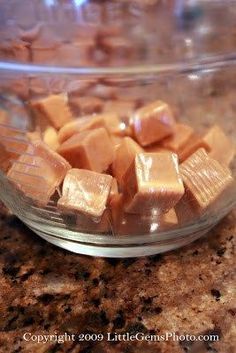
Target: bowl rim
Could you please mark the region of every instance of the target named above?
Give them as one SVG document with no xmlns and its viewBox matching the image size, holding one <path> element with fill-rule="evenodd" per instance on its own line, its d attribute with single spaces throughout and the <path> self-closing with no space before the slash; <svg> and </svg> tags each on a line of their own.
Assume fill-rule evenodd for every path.
<svg viewBox="0 0 236 353">
<path fill-rule="evenodd" d="M 80 67 L 39 65 L 27 63 L 0 61 L 0 71 L 12 72 L 16 72 L 24 74 L 44 74 L 69 75 L 92 76 L 102 76 L 106 75 L 112 76 L 127 75 L 125 76 L 139 75 L 141 76 L 163 74 L 193 74 L 198 71 L 205 72 L 214 71 L 218 69 L 233 65 L 236 65 L 236 51 L 231 53 L 223 54 L 200 56 L 196 58 L 182 61 L 178 61 L 174 63 L 165 63 L 150 65 L 137 65 L 129 66 L 107 67 L 85 67 L 87 66 Z"/>
</svg>

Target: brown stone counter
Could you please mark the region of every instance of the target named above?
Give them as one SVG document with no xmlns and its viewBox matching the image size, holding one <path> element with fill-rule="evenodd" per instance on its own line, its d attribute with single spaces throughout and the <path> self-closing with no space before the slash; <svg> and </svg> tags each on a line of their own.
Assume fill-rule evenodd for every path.
<svg viewBox="0 0 236 353">
<path fill-rule="evenodd" d="M 235 336 L 236 292 L 235 283 L 236 266 L 234 250 L 236 229 L 236 213 L 232 212 L 206 237 L 182 249 L 164 254 L 136 259 L 121 260 L 96 258 L 76 255 L 50 245 L 31 232 L 15 217 L 7 215 L 1 207 L 0 220 L 0 334 L 0 352 L 17 353 L 59 352 L 82 353 L 111 353 L 115 352 L 128 353 L 185 353 L 233 353 L 236 345 Z M 219 336 L 219 342 L 190 342 L 186 339 L 181 342 L 171 340 L 162 342 L 133 341 L 107 342 L 107 332 L 153 335 L 159 335 L 174 331 L 178 335 L 190 335 L 210 334 Z M 61 344 L 55 342 L 43 343 L 26 342 L 23 338 L 24 333 L 41 334 L 56 334 L 66 332 L 71 334 L 82 333 L 101 333 L 105 336 L 103 342 L 79 342 L 78 339 Z"/>
</svg>

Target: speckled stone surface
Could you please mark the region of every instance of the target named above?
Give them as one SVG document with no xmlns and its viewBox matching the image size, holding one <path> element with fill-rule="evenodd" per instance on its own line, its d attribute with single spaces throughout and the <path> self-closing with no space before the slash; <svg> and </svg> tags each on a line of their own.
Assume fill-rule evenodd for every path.
<svg viewBox="0 0 236 353">
<path fill-rule="evenodd" d="M 234 250 L 236 230 L 236 213 L 232 212 L 206 237 L 182 249 L 162 255 L 135 259 L 122 260 L 95 258 L 72 254 L 48 244 L 30 231 L 15 217 L 7 215 L 1 207 L 0 223 L 0 352 L 17 353 L 59 352 L 84 353 L 111 353 L 115 352 L 128 353 L 185 353 L 234 353 L 236 345 L 235 323 L 236 305 L 236 290 L 235 281 L 236 267 Z M 23 341 L 22 337 L 25 332 L 41 334 L 93 332 L 106 334 L 107 332 L 130 333 L 140 332 L 155 334 L 174 332 L 178 334 L 216 334 L 220 336 L 219 342 L 206 343 L 172 342 L 122 342 L 118 343 L 103 341 L 82 343 L 77 341 L 60 344 L 52 342 L 43 344 Z"/>
</svg>

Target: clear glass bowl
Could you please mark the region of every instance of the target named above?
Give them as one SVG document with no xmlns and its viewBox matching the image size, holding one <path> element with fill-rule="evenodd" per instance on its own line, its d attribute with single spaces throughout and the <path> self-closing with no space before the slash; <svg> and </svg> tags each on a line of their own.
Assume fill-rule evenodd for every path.
<svg viewBox="0 0 236 353">
<path fill-rule="evenodd" d="M 0 3 L 0 108 L 8 111 L 11 117 L 8 126 L 0 123 L 0 144 L 7 141 L 11 157 L 10 164 L 18 158 L 22 146 L 28 143 L 28 132 L 34 130 L 36 122 L 28 107 L 28 100 L 58 93 L 65 92 L 74 97 L 97 97 L 103 105 L 109 101 L 135 102 L 137 106 L 159 99 L 168 103 L 179 121 L 191 125 L 200 135 L 214 124 L 220 125 L 232 140 L 236 142 L 236 106 L 235 102 L 236 76 L 235 26 L 236 14 L 236 2 L 228 1 L 141 1 L 137 0 L 129 1 L 24 1 L 11 1 Z M 185 245 L 205 234 L 221 220 L 236 204 L 236 184 L 215 203 L 213 208 L 209 209 L 200 216 L 179 222 L 178 226 L 166 229 L 158 228 L 156 221 L 149 234 L 142 234 L 142 224 L 136 224 L 137 231 L 123 235 L 115 234 L 111 226 L 110 232 L 102 233 L 96 225 L 93 229 L 82 229 L 78 225 L 74 214 L 66 215 L 57 208 L 55 194 L 46 207 L 42 207 L 19 191 L 7 176 L 4 167 L 0 174 L 0 197 L 12 212 L 16 215 L 36 233 L 51 243 L 77 253 L 99 256 L 116 257 L 128 257 L 149 255 L 166 251 Z M 236 175 L 235 158 L 231 166 L 234 179 Z M 124 119 L 128 118 L 128 113 L 123 109 L 122 114 Z M 43 180 L 43 175 L 37 177 Z"/>
</svg>

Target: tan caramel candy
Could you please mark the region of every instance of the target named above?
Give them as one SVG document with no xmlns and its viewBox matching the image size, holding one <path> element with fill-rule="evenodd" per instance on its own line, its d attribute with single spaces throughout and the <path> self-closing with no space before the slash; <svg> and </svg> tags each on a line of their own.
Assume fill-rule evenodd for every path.
<svg viewBox="0 0 236 353">
<path fill-rule="evenodd" d="M 19 41 L 1 41 L 0 51 L 0 55 L 1 59 L 10 60 L 16 60 L 19 62 L 29 62 L 29 44 L 21 40 L 17 40 Z"/>
<path fill-rule="evenodd" d="M 111 101 L 107 101 L 104 106 L 104 112 L 110 113 L 108 112 L 113 112 L 117 113 L 120 118 L 126 120 L 128 120 L 133 113 L 135 109 L 135 102 L 131 100 L 130 101 L 122 100 L 109 100 Z"/>
<path fill-rule="evenodd" d="M 129 168 L 133 162 L 137 154 L 143 152 L 142 148 L 132 139 L 129 137 L 125 137 L 119 146 L 116 148 L 114 160 L 112 164 L 112 172 L 114 176 L 117 180 L 120 185 L 124 184 L 123 183 L 123 178 Z"/>
<path fill-rule="evenodd" d="M 125 203 L 125 199 L 122 194 L 116 194 L 112 199 L 110 205 L 112 217 L 113 233 L 116 235 L 135 235 L 156 233 L 160 230 L 164 230 L 169 228 L 178 224 L 178 220 L 174 209 L 172 209 L 167 213 L 159 216 L 155 215 L 135 214 L 126 213 L 124 209 Z"/>
<path fill-rule="evenodd" d="M 209 154 L 212 158 L 217 160 L 222 164 L 227 166 L 230 164 L 234 157 L 235 153 L 235 147 L 231 140 L 226 136 L 224 132 L 219 126 L 215 125 L 210 129 L 206 135 L 205 135 L 203 140 L 208 144 L 210 150 Z"/>
<path fill-rule="evenodd" d="M 97 29 L 97 33 L 96 33 L 99 40 L 102 38 L 112 37 L 121 35 L 122 33 L 122 28 L 116 24 L 109 24 L 109 26 L 106 22 L 103 27 L 102 25 Z"/>
<path fill-rule="evenodd" d="M 195 222 L 199 216 L 199 213 L 194 205 L 192 198 L 188 191 L 185 191 L 185 194 L 177 204 L 175 207 L 175 211 L 178 219 L 178 223 L 181 225 L 184 225 Z"/>
<path fill-rule="evenodd" d="M 77 119 L 67 124 L 63 127 L 60 129 L 58 137 L 60 142 L 61 143 L 62 143 L 75 134 L 83 131 L 90 130 L 98 128 L 103 127 L 111 134 L 119 134 L 120 131 L 122 131 L 120 126 L 121 122 L 117 114 L 115 113 L 105 113 L 103 114 L 99 114 L 85 117 L 81 119 Z"/>
<path fill-rule="evenodd" d="M 66 92 L 68 93 L 69 99 L 75 98 L 80 96 L 84 96 L 88 89 L 93 86 L 93 81 L 91 80 L 83 80 L 79 79 L 75 80 L 71 80 L 71 78 L 70 78 L 66 85 Z"/>
<path fill-rule="evenodd" d="M 107 132 L 104 128 L 100 128 L 92 130 L 84 131 L 80 133 L 74 135 L 66 141 L 59 147 L 58 152 L 60 154 L 71 163 L 74 168 L 79 168 L 91 170 L 98 172 L 103 172 L 107 170 L 109 166 L 112 162 L 114 157 L 114 147 L 109 136 Z"/>
<path fill-rule="evenodd" d="M 112 99 L 116 98 L 117 89 L 116 87 L 112 87 L 99 83 L 95 84 L 93 84 L 89 91 L 90 93 L 90 95 L 98 97 L 104 100 Z"/>
<path fill-rule="evenodd" d="M 133 235 L 148 234 L 150 233 L 153 220 L 150 216 L 141 215 L 125 213 L 124 208 L 124 198 L 122 194 L 116 194 L 112 199 L 110 205 L 112 217 L 112 221 L 113 233 L 115 235 Z M 155 231 L 158 228 L 156 227 Z M 155 223 L 156 225 L 156 220 Z"/>
<path fill-rule="evenodd" d="M 27 76 L 25 75 L 17 75 L 19 74 L 11 76 L 12 75 L 1 75 L 0 86 L 0 92 L 4 94 L 9 94 L 12 96 L 14 95 L 25 101 L 29 100 L 29 80 Z"/>
<path fill-rule="evenodd" d="M 91 217 L 81 214 L 77 214 L 76 217 L 76 224 L 79 231 L 87 232 L 96 234 L 99 233 L 107 233 L 111 231 L 111 225 L 110 214 L 109 210 L 106 209 L 101 217 L 101 219 L 97 220 L 91 218 Z"/>
<path fill-rule="evenodd" d="M 134 135 L 138 142 L 143 146 L 147 146 L 151 144 L 159 141 L 163 139 L 168 136 L 173 135 L 175 131 L 175 126 L 176 124 L 172 112 L 167 104 L 161 101 L 157 101 L 147 105 L 137 110 L 133 116 L 133 120 L 132 123 L 134 131 Z"/>
<path fill-rule="evenodd" d="M 69 100 L 70 105 L 77 116 L 78 115 L 87 115 L 95 113 L 99 113 L 102 111 L 103 107 L 103 102 L 100 98 L 96 97 L 91 97 L 87 96 L 81 97 L 76 96 L 72 96 Z"/>
<path fill-rule="evenodd" d="M 29 80 L 29 87 L 32 98 L 39 97 L 47 96 L 49 94 L 49 90 L 48 83 L 45 77 L 40 77 L 34 76 L 36 77 L 31 77 Z"/>
<path fill-rule="evenodd" d="M 42 136 L 43 137 L 40 131 L 36 130 L 32 132 L 27 132 L 26 135 L 29 141 L 34 142 L 38 140 L 42 140 L 41 141 L 43 140 Z"/>
<path fill-rule="evenodd" d="M 58 135 L 57 130 L 52 127 L 48 127 L 44 132 L 43 136 L 43 140 L 52 150 L 56 151 L 59 147 Z"/>
<path fill-rule="evenodd" d="M 116 195 L 118 194 L 118 184 L 116 178 L 112 178 L 112 182 L 111 187 L 109 198 L 111 199 Z"/>
<path fill-rule="evenodd" d="M 19 35 L 21 39 L 22 40 L 28 43 L 35 41 L 38 37 L 40 33 L 40 31 L 42 27 L 42 23 L 37 23 L 37 24 L 32 27 L 33 28 L 26 29 L 20 28 L 19 31 Z"/>
<path fill-rule="evenodd" d="M 176 153 L 178 153 L 186 144 L 189 140 L 190 138 L 193 134 L 193 130 L 190 126 L 182 124 L 176 124 L 175 133 L 171 136 L 165 139 L 161 142 L 161 146 L 170 150 Z"/>
<path fill-rule="evenodd" d="M 189 157 L 186 161 L 181 164 L 180 169 L 181 174 L 186 188 L 186 192 L 190 201 L 195 208 L 199 210 L 203 210 L 213 204 L 226 188 L 228 188 L 233 181 L 230 170 L 228 168 L 221 166 L 219 162 L 211 158 L 202 147 Z"/>
<path fill-rule="evenodd" d="M 65 210 L 72 210 L 77 211 L 81 214 L 91 217 L 99 219 L 103 214 L 106 208 L 107 201 L 109 196 L 112 183 L 112 177 L 108 175 L 80 169 L 71 169 L 67 174 L 64 181 L 63 185 L 62 196 L 58 202 L 58 208 Z"/>
<path fill-rule="evenodd" d="M 23 191 L 25 195 L 34 199 L 43 204 L 47 204 L 50 198 L 63 180 L 66 174 L 71 167 L 67 161 L 55 152 L 50 149 L 47 145 L 39 140 L 38 140 L 28 145 L 26 152 L 20 156 L 18 160 L 14 162 L 8 173 L 8 177 Z"/>
<path fill-rule="evenodd" d="M 199 136 L 195 134 L 194 133 L 186 143 L 183 148 L 179 150 L 178 155 L 181 162 L 185 161 L 186 159 L 199 149 L 202 148 L 203 148 L 207 151 L 209 151 L 209 146 L 204 140 L 204 139 Z"/>
<path fill-rule="evenodd" d="M 126 211 L 130 213 L 144 214 L 151 213 L 159 214 L 168 212 L 180 199 L 184 193 L 184 186 L 179 171 L 178 162 L 178 158 L 176 154 L 169 152 L 160 152 L 156 153 L 141 153 L 136 155 L 134 162 L 127 172 L 124 178 L 125 182 L 126 202 Z"/>
<path fill-rule="evenodd" d="M 164 227 L 163 228 L 174 226 L 178 224 L 178 218 L 176 212 L 174 208 L 172 208 L 166 213 L 160 216 L 160 227 Z"/>
<path fill-rule="evenodd" d="M 157 152 L 170 152 L 169 150 L 161 146 L 160 143 L 156 143 L 158 144 L 153 144 L 146 147 L 144 147 L 144 151 L 148 153 Z"/>
<path fill-rule="evenodd" d="M 116 60 L 122 59 L 126 59 L 126 60 L 131 57 L 134 53 L 134 51 L 132 47 L 132 42 L 127 39 L 123 36 L 108 36 L 110 37 L 105 37 L 101 38 L 100 43 L 101 46 L 103 50 L 109 54 L 110 56 Z"/>
<path fill-rule="evenodd" d="M 58 132 L 58 137 L 59 143 L 63 143 L 64 142 L 74 135 L 86 130 L 84 127 L 87 126 L 90 120 L 90 118 L 88 117 L 81 117 L 83 118 L 75 119 L 72 121 L 65 124 Z"/>
<path fill-rule="evenodd" d="M 6 147 L 2 144 L 0 142 L 0 170 L 4 171 L 2 172 L 7 172 L 9 169 L 11 165 L 12 154 L 11 153 L 7 151 Z"/>
<path fill-rule="evenodd" d="M 117 135 L 110 135 L 110 137 L 116 151 L 116 148 L 118 148 L 118 146 L 122 143 L 123 139 L 124 138 Z"/>
<path fill-rule="evenodd" d="M 59 129 L 60 128 L 73 119 L 72 115 L 68 106 L 68 102 L 67 95 L 65 94 L 60 94 L 56 95 L 51 95 L 46 98 L 31 102 L 32 107 L 35 112 L 41 114 L 46 117 L 51 124 L 57 129 Z"/>
<path fill-rule="evenodd" d="M 55 52 L 55 59 L 57 55 L 60 59 L 60 63 L 65 66 L 66 65 L 79 66 L 88 65 L 88 66 L 92 64 L 92 55 L 95 44 L 95 43 L 93 39 L 93 38 L 86 37 L 88 38 L 79 38 L 79 40 L 75 42 L 71 43 L 67 43 L 61 44 L 58 47 Z"/>
<path fill-rule="evenodd" d="M 1 143 L 8 154 L 13 158 L 18 158 L 20 154 L 24 152 L 26 150 L 27 146 L 27 140 L 24 135 L 24 130 L 21 129 L 15 126 L 13 119 L 13 117 L 4 110 L 0 109 L 0 139 Z"/>
<path fill-rule="evenodd" d="M 80 66 L 87 65 L 91 64 L 91 57 L 95 43 L 93 39 L 88 37 L 77 40 L 72 43 L 63 43 L 52 37 L 50 39 L 50 33 L 45 33 L 43 38 L 39 38 L 31 44 L 32 60 L 34 63 L 43 64 L 56 64 L 59 58 L 62 66 L 70 66 L 68 65 L 76 66 Z"/>
<path fill-rule="evenodd" d="M 56 63 L 57 55 L 56 53 L 58 45 L 54 45 L 56 46 L 53 48 L 34 48 L 33 46 L 31 47 L 32 55 L 32 61 L 36 64 L 51 64 Z"/>
<path fill-rule="evenodd" d="M 42 26 L 39 33 L 37 37 L 33 42 L 30 47 L 32 60 L 34 63 L 45 64 L 51 63 L 55 63 L 55 59 L 59 59 L 58 58 L 56 51 L 59 46 L 59 40 L 55 38 L 55 34 L 51 30 L 50 26 Z"/>
</svg>

